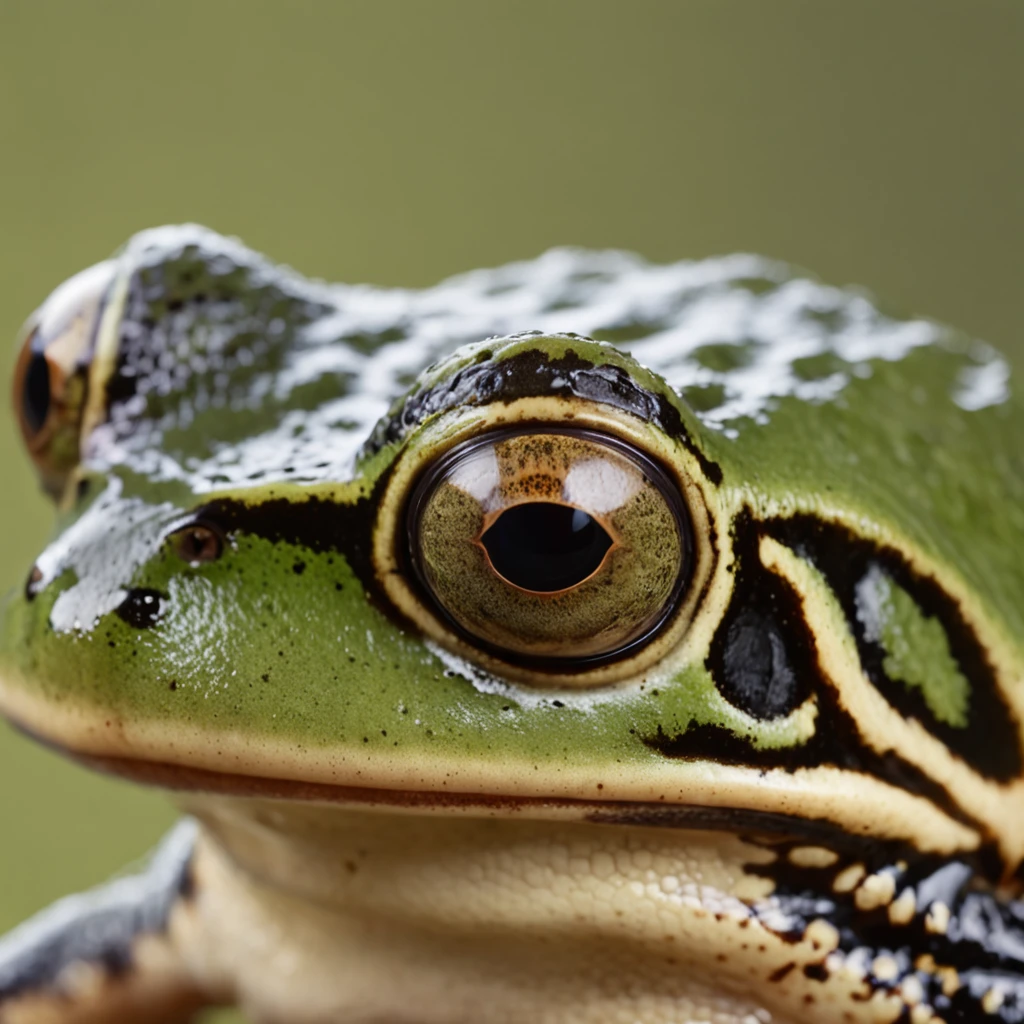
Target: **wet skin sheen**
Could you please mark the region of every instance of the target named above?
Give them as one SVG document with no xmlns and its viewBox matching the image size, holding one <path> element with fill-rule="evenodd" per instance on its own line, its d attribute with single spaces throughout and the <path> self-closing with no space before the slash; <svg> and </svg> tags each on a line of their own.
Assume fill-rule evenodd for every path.
<svg viewBox="0 0 1024 1024">
<path fill-rule="evenodd" d="M 61 902 L 0 941 L 0 1022 L 183 1021 L 206 1005 L 235 1004 L 261 1022 L 693 1022 L 697 1024 L 1024 1021 L 1024 639 L 1024 413 L 1007 363 L 992 348 L 933 323 L 883 314 L 859 291 L 839 291 L 751 255 L 658 267 L 626 254 L 564 250 L 413 291 L 316 284 L 200 227 L 149 230 L 57 290 L 26 324 L 12 386 L 23 440 L 57 509 L 57 530 L 0 620 L 0 709 L 15 726 L 89 766 L 169 789 L 188 816 L 142 872 Z"/>
</svg>

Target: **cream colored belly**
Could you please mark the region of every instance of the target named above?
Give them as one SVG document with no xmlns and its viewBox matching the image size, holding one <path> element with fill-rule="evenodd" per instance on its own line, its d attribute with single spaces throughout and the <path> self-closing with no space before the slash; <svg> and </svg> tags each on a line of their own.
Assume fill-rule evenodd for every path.
<svg viewBox="0 0 1024 1024">
<path fill-rule="evenodd" d="M 187 808 L 202 817 L 208 830 L 196 859 L 197 896 L 174 920 L 174 933 L 192 970 L 209 984 L 233 990 L 253 1020 L 297 1024 L 343 1021 L 349 1024 L 479 1024 L 483 1022 L 621 1022 L 631 1024 L 756 1024 L 827 1020 L 849 1007 L 847 986 L 833 986 L 809 1007 L 799 981 L 769 980 L 786 963 L 820 961 L 824 950 L 811 942 L 784 943 L 760 925 L 747 903 L 769 896 L 770 883 L 744 873 L 741 864 L 769 860 L 771 854 L 728 835 L 552 822 L 402 814 L 191 797 Z M 861 1002 L 856 1020 L 890 1020 L 881 1006 L 869 1015 Z"/>
</svg>

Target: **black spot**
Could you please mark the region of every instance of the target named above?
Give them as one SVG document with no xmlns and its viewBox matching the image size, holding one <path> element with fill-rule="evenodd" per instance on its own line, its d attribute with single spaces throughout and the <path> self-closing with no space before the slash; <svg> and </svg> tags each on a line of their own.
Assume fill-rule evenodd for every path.
<svg viewBox="0 0 1024 1024">
<path fill-rule="evenodd" d="M 722 690 L 731 702 L 758 718 L 774 718 L 788 714 L 794 707 L 793 696 L 797 690 L 797 682 L 787 655 L 784 635 L 777 621 L 760 609 L 744 607 L 727 628 L 722 659 Z"/>
<path fill-rule="evenodd" d="M 305 571 L 306 567 L 306 563 L 298 559 L 292 566 L 292 571 L 297 575 L 301 575 Z"/>
<path fill-rule="evenodd" d="M 734 536 L 734 547 L 737 561 L 733 599 L 711 645 L 707 666 L 719 690 L 728 701 L 758 719 L 771 719 L 789 714 L 811 694 L 811 680 L 818 675 L 816 642 L 805 621 L 800 597 L 785 580 L 762 567 L 758 553 L 758 533 L 748 517 L 742 517 L 737 524 Z"/>
<path fill-rule="evenodd" d="M 116 613 L 130 626 L 137 629 L 145 629 L 154 626 L 158 621 L 161 615 L 163 602 L 166 598 L 159 591 L 147 588 L 134 588 L 129 590 L 127 596 L 117 608 Z"/>
</svg>

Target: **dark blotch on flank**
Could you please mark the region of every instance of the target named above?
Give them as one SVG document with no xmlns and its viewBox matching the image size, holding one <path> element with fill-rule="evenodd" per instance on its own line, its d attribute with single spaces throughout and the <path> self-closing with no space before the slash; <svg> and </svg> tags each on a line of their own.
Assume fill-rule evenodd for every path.
<svg viewBox="0 0 1024 1024">
<path fill-rule="evenodd" d="M 157 590 L 146 588 L 134 588 L 128 591 L 128 595 L 115 611 L 120 618 L 133 628 L 144 629 L 154 626 L 160 618 L 164 596 Z"/>
</svg>

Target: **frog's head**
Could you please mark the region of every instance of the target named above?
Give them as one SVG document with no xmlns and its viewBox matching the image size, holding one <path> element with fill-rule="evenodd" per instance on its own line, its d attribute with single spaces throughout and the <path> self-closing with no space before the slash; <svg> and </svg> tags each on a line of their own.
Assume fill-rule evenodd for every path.
<svg viewBox="0 0 1024 1024">
<path fill-rule="evenodd" d="M 464 276 L 422 293 L 314 285 L 209 232 L 181 227 L 148 232 L 58 292 L 29 323 L 14 389 L 25 441 L 59 510 L 59 529 L 3 617 L 0 703 L 8 717 L 39 738 L 105 767 L 172 786 L 429 807 L 514 808 L 517 813 L 667 825 L 706 824 L 846 833 L 909 843 L 937 854 L 989 850 L 1011 872 L 1024 854 L 1023 756 L 1024 467 L 1011 439 L 1022 423 L 994 353 L 923 322 L 895 322 L 857 295 L 827 289 L 753 257 L 656 269 L 625 255 L 554 252 L 533 263 Z"/>
</svg>

